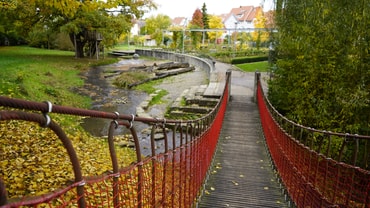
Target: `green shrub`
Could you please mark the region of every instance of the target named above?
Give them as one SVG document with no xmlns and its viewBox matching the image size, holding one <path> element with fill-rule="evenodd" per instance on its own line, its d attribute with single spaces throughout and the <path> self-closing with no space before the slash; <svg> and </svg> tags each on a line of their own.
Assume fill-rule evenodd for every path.
<svg viewBox="0 0 370 208">
<path fill-rule="evenodd" d="M 216 58 L 223 57 L 236 57 L 255 56 L 261 56 L 266 55 L 267 57 L 268 51 L 267 49 L 263 49 L 257 50 L 253 49 L 239 50 L 233 50 L 235 49 L 231 47 L 233 46 L 227 47 L 225 45 L 223 49 L 213 53 L 211 53 L 212 56 Z"/>
<path fill-rule="evenodd" d="M 268 60 L 268 56 L 254 56 L 252 57 L 247 57 L 235 58 L 231 60 L 231 64 L 237 64 L 250 63 L 255 62 L 266 61 Z"/>
</svg>

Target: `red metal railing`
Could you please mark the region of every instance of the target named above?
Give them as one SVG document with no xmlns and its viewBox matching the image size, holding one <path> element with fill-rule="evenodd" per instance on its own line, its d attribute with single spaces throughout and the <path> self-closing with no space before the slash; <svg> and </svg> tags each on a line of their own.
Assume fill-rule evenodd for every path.
<svg viewBox="0 0 370 208">
<path fill-rule="evenodd" d="M 369 153 L 370 136 L 344 134 L 322 131 L 302 126 L 286 119 L 276 111 L 265 97 L 261 83 L 260 76 L 257 72 L 256 77 L 257 83 L 257 97 L 261 120 L 265 139 L 275 166 L 284 185 L 289 195 L 297 207 L 357 207 L 366 208 L 370 207 L 370 172 L 368 168 L 370 154 Z"/>
<path fill-rule="evenodd" d="M 0 181 L 0 207 L 9 207 L 31 206 L 36 207 L 190 207 L 195 204 L 201 192 L 201 187 L 205 179 L 215 151 L 228 101 L 231 72 L 227 72 L 224 92 L 217 106 L 207 115 L 199 119 L 185 121 L 147 118 L 142 118 L 131 115 L 125 115 L 53 105 L 49 102 L 41 103 L 9 98 L 0 96 L 0 105 L 5 109 L 0 112 L 0 121 L 15 120 L 23 120 L 37 123 L 54 131 L 62 142 L 68 154 L 72 164 L 75 178 L 73 183 L 64 187 L 56 187 L 57 191 L 38 196 L 8 199 L 6 197 L 5 181 Z M 78 116 L 93 117 L 112 120 L 108 134 L 109 151 L 112 163 L 112 173 L 91 177 L 84 177 L 73 145 L 64 132 L 49 116 L 50 112 L 60 114 L 66 114 Z M 127 167 L 119 167 L 113 142 L 115 129 L 119 126 L 126 126 L 130 131 L 135 143 L 137 162 Z M 150 125 L 152 129 L 151 138 L 151 155 L 144 159 L 140 151 L 140 143 L 135 128 L 134 122 L 142 122 Z M 154 133 L 160 129 L 164 135 L 164 151 L 156 154 L 154 138 Z M 16 111 L 20 108 L 24 111 Z"/>
<path fill-rule="evenodd" d="M 62 142 L 69 156 L 75 177 L 73 183 L 64 187 L 60 187 L 55 191 L 41 196 L 7 199 L 4 183 L 0 179 L 0 207 L 32 206 L 37 207 L 178 207 L 190 207 L 194 205 L 200 193 L 215 151 L 229 95 L 230 72 L 227 72 L 227 80 L 223 96 L 215 109 L 206 116 L 198 120 L 184 121 L 144 118 L 136 118 L 132 115 L 124 115 L 59 106 L 48 103 L 40 103 L 8 98 L 0 96 L 0 106 L 4 106 L 5 110 L 0 111 L 0 121 L 13 120 L 23 120 L 37 123 L 54 131 Z M 298 207 L 370 207 L 370 173 L 367 169 L 369 160 L 368 147 L 370 137 L 366 136 L 334 133 L 312 129 L 291 122 L 274 110 L 264 95 L 258 75 L 257 78 L 257 97 L 264 134 L 272 158 L 284 185 L 291 198 Z M 50 119 L 50 112 L 54 113 L 93 117 L 112 120 L 108 134 L 108 140 L 112 166 L 112 173 L 91 177 L 83 177 L 78 158 L 68 137 L 58 125 Z M 130 130 L 135 142 L 137 162 L 127 167 L 119 167 L 118 159 L 115 153 L 113 141 L 114 137 L 113 133 L 118 126 L 124 126 Z M 140 144 L 135 128 L 134 122 L 143 122 L 152 126 L 151 141 L 151 156 L 143 158 L 140 151 Z M 154 138 L 154 134 L 159 128 L 164 134 L 164 151 L 156 154 Z M 337 149 L 333 148 L 333 143 L 339 144 Z M 15 111 L 20 108 L 24 111 Z"/>
</svg>

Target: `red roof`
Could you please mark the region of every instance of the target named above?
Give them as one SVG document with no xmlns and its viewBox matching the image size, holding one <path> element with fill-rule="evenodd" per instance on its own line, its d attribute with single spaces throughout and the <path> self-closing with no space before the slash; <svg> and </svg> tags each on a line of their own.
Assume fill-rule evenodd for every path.
<svg viewBox="0 0 370 208">
<path fill-rule="evenodd" d="M 224 14 L 216 15 L 222 19 L 222 23 L 223 22 L 231 15 L 229 12 L 228 14 Z"/>
<path fill-rule="evenodd" d="M 183 24 L 184 24 L 185 17 L 175 17 L 172 21 L 172 23 L 173 25 L 184 26 Z"/>
<path fill-rule="evenodd" d="M 266 28 L 274 28 L 276 27 L 275 22 L 275 11 L 271 10 L 269 11 L 264 13 L 264 15 L 266 18 L 267 19 L 266 24 Z"/>
<path fill-rule="evenodd" d="M 252 22 L 255 17 L 258 10 L 262 8 L 261 7 L 247 6 L 241 6 L 237 8 L 232 8 L 230 12 L 230 14 L 231 14 L 235 15 L 238 20 L 239 21 L 243 21 Z"/>
</svg>

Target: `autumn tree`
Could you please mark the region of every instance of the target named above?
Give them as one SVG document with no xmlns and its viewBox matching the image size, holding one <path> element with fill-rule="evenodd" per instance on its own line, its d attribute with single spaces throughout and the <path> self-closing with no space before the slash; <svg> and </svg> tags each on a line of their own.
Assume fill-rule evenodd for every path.
<svg viewBox="0 0 370 208">
<path fill-rule="evenodd" d="M 182 41 L 182 30 L 185 28 L 178 26 L 172 26 L 168 29 L 171 31 L 172 31 L 172 41 L 170 47 L 174 49 L 176 49 L 180 47 L 181 45 L 182 47 L 182 42 L 179 41 Z"/>
<path fill-rule="evenodd" d="M 261 43 L 266 42 L 269 38 L 269 33 L 263 29 L 267 28 L 266 27 L 266 24 L 267 20 L 265 16 L 261 7 L 257 7 L 256 16 L 256 17 L 253 22 L 254 24 L 254 28 L 256 28 L 257 29 L 253 32 L 252 33 L 252 39 L 256 44 L 257 49 L 259 49 L 261 45 Z"/>
<path fill-rule="evenodd" d="M 196 9 L 194 13 L 193 14 L 192 19 L 189 25 L 189 29 L 202 29 L 204 28 L 203 21 L 203 17 L 202 13 L 200 9 Z M 197 48 L 200 42 L 202 36 L 202 32 L 198 31 L 192 31 L 191 34 L 191 36 L 193 47 Z"/>
<path fill-rule="evenodd" d="M 247 48 L 249 46 L 247 45 L 251 40 L 252 42 L 252 37 L 251 33 L 243 32 L 238 32 L 237 35 L 237 39 L 239 42 L 239 49 Z"/>
<path fill-rule="evenodd" d="M 350 0 L 334 1 L 300 0 L 278 0 L 276 4 L 276 19 L 278 34 L 275 41 L 278 60 L 276 73 L 269 86 L 269 97 L 274 106 L 282 113 L 298 123 L 316 128 L 334 131 L 363 134 L 370 134 L 370 57 L 369 53 L 370 37 L 370 5 L 364 1 L 354 1 Z"/>
<path fill-rule="evenodd" d="M 163 30 L 164 30 L 168 29 L 172 22 L 170 17 L 166 15 L 160 14 L 156 15 L 158 16 L 152 16 L 146 19 L 145 22 L 145 29 L 147 33 L 147 34 L 151 35 L 152 38 L 156 40 L 157 46 L 163 44 L 162 39 L 164 38 L 163 34 L 164 36 Z"/>
<path fill-rule="evenodd" d="M 211 15 L 209 21 L 209 28 L 212 29 L 220 29 L 224 27 L 223 22 L 222 24 L 222 19 L 220 17 L 213 15 Z M 224 31 L 211 31 L 207 32 L 207 33 L 210 40 L 216 42 L 217 38 L 221 37 L 223 32 Z"/>
<path fill-rule="evenodd" d="M 10 31 L 14 31 L 20 36 L 26 39 L 32 30 L 37 30 L 42 32 L 41 27 L 46 32 L 64 32 L 68 34 L 75 47 L 77 57 L 84 57 L 85 47 L 91 44 L 91 40 L 101 38 L 105 45 L 112 45 L 121 33 L 128 32 L 131 27 L 131 20 L 134 18 L 140 18 L 144 13 L 145 9 L 155 8 L 155 4 L 150 0 L 128 1 L 122 0 L 100 1 L 92 1 L 62 0 L 58 1 L 48 0 L 30 0 L 28 1 L 17 1 L 16 6 L 0 5 L 0 19 L 7 18 L 8 22 L 3 32 L 7 33 Z M 0 27 L 5 27 L 2 22 Z"/>
</svg>

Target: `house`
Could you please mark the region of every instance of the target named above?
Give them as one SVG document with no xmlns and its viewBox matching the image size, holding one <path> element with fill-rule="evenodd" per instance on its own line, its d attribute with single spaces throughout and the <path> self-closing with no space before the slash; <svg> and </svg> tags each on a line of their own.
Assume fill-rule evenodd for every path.
<svg viewBox="0 0 370 208">
<path fill-rule="evenodd" d="M 188 23 L 188 18 L 182 17 L 175 17 L 172 21 L 172 26 L 177 27 L 186 27 Z"/>
<path fill-rule="evenodd" d="M 262 9 L 262 7 L 246 6 L 241 6 L 237 8 L 232 8 L 229 14 L 225 20 L 224 23 L 225 24 L 225 28 L 230 29 L 241 29 L 254 28 L 254 24 L 253 22 L 256 17 L 257 11 Z"/>
<path fill-rule="evenodd" d="M 235 29 L 237 28 L 238 20 L 238 19 L 235 14 L 231 13 L 230 13 L 228 14 L 227 14 L 223 20 L 224 28 L 229 29 Z"/>
<path fill-rule="evenodd" d="M 144 36 L 144 41 L 143 45 L 146 46 L 153 47 L 157 45 L 156 42 L 156 40 L 154 39 L 152 39 L 151 35 L 144 35 L 143 38 Z"/>
<path fill-rule="evenodd" d="M 275 11 L 273 10 L 269 10 L 271 11 L 264 12 L 264 15 L 267 21 L 266 22 L 266 28 L 271 28 L 269 29 L 276 28 L 275 17 Z"/>
<path fill-rule="evenodd" d="M 145 26 L 145 21 L 141 20 L 133 19 L 132 22 L 132 26 L 130 32 L 131 35 L 133 36 L 140 35 L 140 32 L 141 28 Z"/>
</svg>

